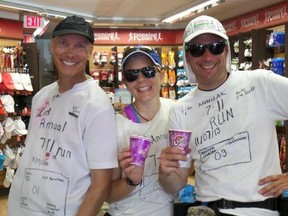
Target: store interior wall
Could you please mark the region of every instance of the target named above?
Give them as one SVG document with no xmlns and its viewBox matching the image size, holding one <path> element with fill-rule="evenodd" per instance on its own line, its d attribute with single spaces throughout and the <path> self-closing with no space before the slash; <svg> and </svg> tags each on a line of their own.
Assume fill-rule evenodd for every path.
<svg viewBox="0 0 288 216">
<path fill-rule="evenodd" d="M 40 78 L 39 82 L 39 87 L 41 88 L 52 83 L 54 78 L 55 78 L 55 73 L 53 65 L 52 57 L 50 49 L 50 39 L 37 39 L 36 42 L 38 50 L 39 60 L 39 78 Z"/>
</svg>

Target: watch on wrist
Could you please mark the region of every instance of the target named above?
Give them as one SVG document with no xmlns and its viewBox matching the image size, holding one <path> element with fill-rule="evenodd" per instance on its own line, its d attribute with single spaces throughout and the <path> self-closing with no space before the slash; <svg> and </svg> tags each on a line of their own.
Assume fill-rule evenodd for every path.
<svg viewBox="0 0 288 216">
<path fill-rule="evenodd" d="M 126 183 L 130 186 L 134 186 L 135 187 L 141 184 L 142 182 L 142 181 L 136 184 L 134 184 L 132 180 L 130 178 L 126 177 Z"/>
</svg>

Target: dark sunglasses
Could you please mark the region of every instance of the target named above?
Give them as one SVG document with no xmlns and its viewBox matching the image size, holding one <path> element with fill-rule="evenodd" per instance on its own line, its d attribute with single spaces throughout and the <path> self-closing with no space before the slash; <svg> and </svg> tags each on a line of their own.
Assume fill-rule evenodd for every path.
<svg viewBox="0 0 288 216">
<path fill-rule="evenodd" d="M 225 41 L 222 41 L 218 42 L 213 42 L 209 44 L 198 44 L 186 45 L 185 48 L 186 51 L 190 51 L 188 52 L 194 57 L 199 57 L 203 55 L 205 51 L 206 47 L 213 55 L 218 55 L 222 53 L 223 53 L 224 49 L 226 45 L 226 43 Z"/>
<path fill-rule="evenodd" d="M 124 76 L 126 81 L 129 82 L 133 82 L 137 80 L 140 72 L 147 78 L 151 78 L 155 77 L 156 72 L 157 68 L 156 66 L 148 66 L 138 69 L 131 69 L 123 71 L 123 76 Z"/>
</svg>

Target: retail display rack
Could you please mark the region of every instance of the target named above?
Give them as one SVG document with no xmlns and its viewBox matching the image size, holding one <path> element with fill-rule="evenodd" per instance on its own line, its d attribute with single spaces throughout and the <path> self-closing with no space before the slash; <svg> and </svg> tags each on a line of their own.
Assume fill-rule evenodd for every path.
<svg viewBox="0 0 288 216">
<path fill-rule="evenodd" d="M 90 74 L 97 80 L 99 84 L 111 97 L 112 104 L 115 102 L 114 95 L 115 90 L 125 88 L 122 81 L 122 72 L 121 63 L 123 56 L 123 52 L 129 46 L 94 46 L 93 54 L 90 60 L 89 67 Z M 182 47 L 178 46 L 152 46 L 159 55 L 161 59 L 161 63 L 163 75 L 163 80 L 161 86 L 160 96 L 165 98 L 178 99 L 182 97 L 186 94 L 195 86 L 188 83 L 188 79 L 183 67 L 183 54 Z"/>
<path fill-rule="evenodd" d="M 288 77 L 288 67 L 284 67 L 288 64 L 288 23 L 284 23 L 283 25 L 275 26 L 270 28 L 264 29 L 254 29 L 250 32 L 245 32 L 234 35 L 229 37 L 231 49 L 232 60 L 233 70 L 252 70 L 260 68 L 270 69 L 275 73 L 280 75 Z M 277 129 L 279 148 L 279 155 L 281 163 L 281 167 L 283 172 L 288 172 L 288 153 L 287 149 L 288 137 L 288 121 L 282 121 L 284 122 L 277 121 L 275 124 Z"/>
<path fill-rule="evenodd" d="M 0 85 L 0 189 L 4 189 L 9 188 L 18 165 L 19 159 L 25 147 L 24 143 L 27 131 L 31 110 L 31 106 L 33 87 L 31 79 L 30 68 L 28 62 L 28 57 L 26 48 L 17 40 L 4 40 L 0 39 L 0 51 L 1 55 L 0 62 L 0 76 L 1 80 Z"/>
</svg>

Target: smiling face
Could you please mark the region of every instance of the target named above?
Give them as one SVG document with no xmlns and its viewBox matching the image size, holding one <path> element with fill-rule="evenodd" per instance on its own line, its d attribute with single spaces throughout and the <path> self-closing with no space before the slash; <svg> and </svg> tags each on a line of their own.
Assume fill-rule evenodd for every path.
<svg viewBox="0 0 288 216">
<path fill-rule="evenodd" d="M 81 81 L 85 75 L 86 63 L 89 59 L 92 52 L 92 46 L 88 39 L 84 36 L 79 35 L 75 34 L 71 34 L 67 35 L 63 35 L 54 37 L 51 41 L 51 50 L 53 58 L 54 63 L 58 73 L 59 79 L 72 78 Z"/>
<path fill-rule="evenodd" d="M 125 84 L 127 88 L 131 93 L 135 99 L 139 101 L 146 102 L 153 99 L 158 100 L 160 95 L 161 78 L 161 74 L 158 67 L 156 72 L 155 77 L 149 78 L 147 78 L 140 72 L 137 79 L 133 82 L 128 82 L 124 79 Z M 153 66 L 154 64 L 151 59 L 144 55 L 137 55 L 130 57 L 125 66 L 124 70 L 138 69 L 143 68 L 147 66 Z"/>
<path fill-rule="evenodd" d="M 189 51 L 186 51 L 186 55 L 187 63 L 190 64 L 191 68 L 195 74 L 198 84 L 199 88 L 205 90 L 211 90 L 216 88 L 222 84 L 227 78 L 226 61 L 228 50 L 227 46 L 225 46 L 224 51 L 218 55 L 213 55 L 206 47 L 204 54 L 198 57 L 195 57 L 190 54 Z M 192 40 L 188 43 L 189 45 L 196 44 L 210 44 L 210 43 L 223 41 L 222 37 L 212 34 L 203 34 L 198 36 Z"/>
</svg>

